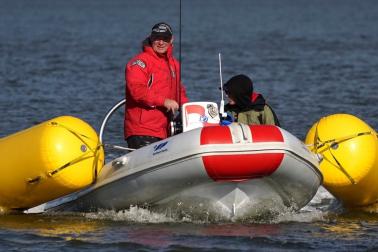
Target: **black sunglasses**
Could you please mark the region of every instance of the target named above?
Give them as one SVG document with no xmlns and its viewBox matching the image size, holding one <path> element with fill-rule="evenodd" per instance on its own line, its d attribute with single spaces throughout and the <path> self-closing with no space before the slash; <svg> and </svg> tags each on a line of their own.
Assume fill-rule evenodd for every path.
<svg viewBox="0 0 378 252">
<path fill-rule="evenodd" d="M 171 37 L 163 36 L 152 36 L 151 39 L 152 42 L 156 41 L 161 40 L 167 43 L 169 43 L 171 41 Z"/>
</svg>

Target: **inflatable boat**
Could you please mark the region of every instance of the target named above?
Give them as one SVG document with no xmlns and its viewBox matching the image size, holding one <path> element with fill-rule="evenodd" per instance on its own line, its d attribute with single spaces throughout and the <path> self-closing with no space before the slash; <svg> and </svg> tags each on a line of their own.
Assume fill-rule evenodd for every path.
<svg viewBox="0 0 378 252">
<path fill-rule="evenodd" d="M 269 210 L 278 212 L 285 208 L 297 210 L 306 205 L 314 196 L 322 182 L 322 176 L 318 169 L 318 158 L 299 139 L 283 129 L 273 125 L 251 126 L 235 123 L 225 126 L 220 124 L 216 104 L 191 103 L 184 106 L 183 120 L 184 132 L 128 153 L 111 161 L 104 166 L 95 183 L 82 190 L 49 202 L 37 207 L 38 211 L 96 211 L 100 209 L 122 210 L 134 206 L 148 207 L 153 210 L 181 214 L 179 213 L 205 214 L 225 218 L 246 218 L 257 211 Z"/>
</svg>

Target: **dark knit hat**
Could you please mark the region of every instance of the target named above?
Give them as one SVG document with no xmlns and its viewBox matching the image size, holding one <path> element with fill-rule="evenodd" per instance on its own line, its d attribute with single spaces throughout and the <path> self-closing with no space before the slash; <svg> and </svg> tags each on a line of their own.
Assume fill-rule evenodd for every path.
<svg viewBox="0 0 378 252">
<path fill-rule="evenodd" d="M 224 85 L 223 88 L 225 92 L 230 94 L 237 95 L 243 94 L 252 95 L 253 89 L 253 82 L 248 76 L 241 74 L 238 75 L 234 76 L 227 81 Z"/>
<path fill-rule="evenodd" d="M 251 98 L 252 98 L 253 88 L 253 83 L 251 79 L 247 76 L 242 74 L 231 77 L 223 86 L 225 92 L 229 96 L 234 100 L 236 104 L 235 111 L 244 111 L 248 110 L 253 107 L 253 104 Z"/>
<path fill-rule="evenodd" d="M 171 39 L 173 34 L 172 29 L 167 23 L 161 22 L 156 24 L 155 24 L 152 29 L 150 37 L 152 40 L 156 38 L 160 38 Z"/>
</svg>

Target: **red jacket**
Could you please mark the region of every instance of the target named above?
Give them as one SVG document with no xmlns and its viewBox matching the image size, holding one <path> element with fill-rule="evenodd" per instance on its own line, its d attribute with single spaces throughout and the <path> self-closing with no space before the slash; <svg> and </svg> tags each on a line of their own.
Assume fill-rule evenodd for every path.
<svg viewBox="0 0 378 252">
<path fill-rule="evenodd" d="M 179 62 L 172 56 L 172 47 L 169 48 L 165 57 L 159 56 L 155 53 L 150 45 L 145 45 L 142 53 L 138 54 L 127 63 L 125 71 L 126 87 L 126 103 L 124 125 L 124 129 L 125 139 L 132 135 L 144 135 L 162 138 L 168 137 L 169 121 L 169 116 L 167 110 L 164 106 L 164 102 L 166 98 L 173 99 L 179 103 L 178 94 L 180 76 L 179 75 Z M 188 101 L 184 87 L 181 82 L 181 94 L 180 105 Z"/>
</svg>

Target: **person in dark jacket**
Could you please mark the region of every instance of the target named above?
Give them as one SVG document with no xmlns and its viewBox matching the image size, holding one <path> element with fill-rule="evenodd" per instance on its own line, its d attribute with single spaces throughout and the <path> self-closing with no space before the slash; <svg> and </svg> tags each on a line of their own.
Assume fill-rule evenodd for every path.
<svg viewBox="0 0 378 252">
<path fill-rule="evenodd" d="M 169 135 L 169 121 L 171 116 L 183 103 L 188 102 L 184 86 L 181 82 L 179 62 L 174 57 L 172 52 L 173 48 L 173 36 L 172 29 L 167 23 L 159 23 L 153 26 L 150 36 L 145 39 L 143 43 L 143 51 L 134 57 L 127 63 L 125 71 L 126 91 L 126 103 L 124 125 L 124 134 L 129 148 L 136 149 L 168 137 Z"/>
<path fill-rule="evenodd" d="M 242 74 L 231 77 L 224 85 L 223 88 L 229 99 L 229 103 L 225 105 L 225 111 L 230 114 L 236 122 L 252 125 L 250 124 L 264 125 L 262 124 L 273 125 L 280 125 L 277 117 L 273 110 L 266 102 L 264 98 L 261 94 L 254 92 L 253 83 L 251 79 L 245 75 Z"/>
</svg>

